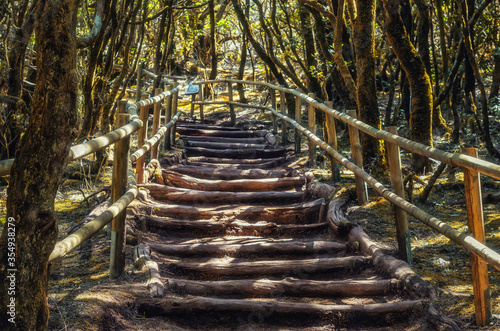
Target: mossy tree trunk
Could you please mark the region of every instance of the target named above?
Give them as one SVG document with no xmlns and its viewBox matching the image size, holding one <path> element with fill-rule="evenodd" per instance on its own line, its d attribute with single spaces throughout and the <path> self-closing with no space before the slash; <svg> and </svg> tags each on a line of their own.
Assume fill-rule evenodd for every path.
<svg viewBox="0 0 500 331">
<path fill-rule="evenodd" d="M 58 231 L 54 211 L 54 200 L 68 159 L 70 145 L 76 135 L 78 79 L 76 69 L 76 27 L 78 8 L 78 0 L 51 0 L 38 2 L 35 30 L 36 36 L 35 40 L 38 71 L 35 91 L 29 124 L 21 141 L 11 172 L 11 180 L 8 188 L 7 217 L 15 226 L 15 260 L 8 260 L 8 229 L 12 227 L 5 226 L 0 238 L 0 276 L 3 282 L 0 288 L 0 330 L 46 330 L 49 312 L 47 303 L 48 269 L 48 258 L 55 245 Z M 11 302 L 15 298 L 15 324 L 8 322 L 7 304 Z M 9 291 L 10 283 L 7 275 L 15 275 L 15 295 Z M 14 271 L 6 269 L 18 269 Z"/>
<path fill-rule="evenodd" d="M 353 21 L 353 43 L 355 47 L 357 75 L 357 85 L 356 92 L 358 111 L 358 118 L 362 121 L 378 129 L 381 128 L 380 114 L 378 108 L 375 77 L 375 16 L 376 0 L 357 0 L 357 6 L 358 12 L 356 18 L 350 17 Z M 379 140 L 363 133 L 361 139 L 365 169 L 374 169 L 383 164 L 384 157 Z"/>
<path fill-rule="evenodd" d="M 404 27 L 399 10 L 399 1 L 393 0 L 383 0 L 385 11 L 386 33 L 391 46 L 407 76 L 410 86 L 412 97 L 411 104 L 412 108 L 410 116 L 410 139 L 426 145 L 432 146 L 432 89 L 429 77 L 422 61 L 411 41 Z M 429 159 L 414 153 L 412 155 L 412 166 L 415 171 L 420 173 L 430 167 Z"/>
</svg>

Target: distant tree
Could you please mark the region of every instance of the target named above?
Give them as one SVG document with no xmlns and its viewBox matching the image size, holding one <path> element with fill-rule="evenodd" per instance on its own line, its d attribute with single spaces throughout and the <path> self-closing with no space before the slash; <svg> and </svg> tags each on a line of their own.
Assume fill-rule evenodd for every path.
<svg viewBox="0 0 500 331">
<path fill-rule="evenodd" d="M 39 2 L 36 9 L 35 38 L 37 67 L 36 89 L 32 104 L 29 124 L 21 140 L 11 171 L 7 203 L 7 220 L 11 219 L 15 227 L 15 261 L 8 259 L 8 227 L 4 226 L 0 239 L 0 329 L 5 330 L 46 330 L 49 313 L 47 301 L 48 272 L 48 258 L 56 243 L 58 227 L 54 212 L 54 201 L 63 173 L 68 161 L 70 144 L 76 136 L 75 126 L 77 121 L 78 79 L 76 68 L 76 27 L 78 8 L 78 0 L 48 0 Z M 8 321 L 7 304 L 11 303 L 11 298 L 15 298 L 15 324 Z M 15 295 L 9 291 L 10 282 L 6 275 L 15 275 Z M 6 269 L 18 269 L 15 272 Z"/>
</svg>

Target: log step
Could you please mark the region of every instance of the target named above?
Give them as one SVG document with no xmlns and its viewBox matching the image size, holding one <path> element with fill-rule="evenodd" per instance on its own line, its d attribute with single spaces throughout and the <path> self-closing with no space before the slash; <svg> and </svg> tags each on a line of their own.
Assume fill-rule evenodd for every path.
<svg viewBox="0 0 500 331">
<path fill-rule="evenodd" d="M 305 197 L 305 192 L 274 191 L 258 192 L 237 192 L 215 191 L 204 191 L 181 188 L 156 184 L 146 184 L 140 186 L 149 190 L 152 197 L 157 200 L 168 201 L 178 204 L 222 204 L 230 201 L 233 203 L 297 203 L 303 201 Z"/>
<path fill-rule="evenodd" d="M 212 260 L 208 262 L 174 262 L 169 265 L 169 269 L 187 272 L 202 273 L 206 275 L 235 276 L 289 274 L 307 274 L 337 270 L 341 269 L 353 271 L 360 271 L 367 267 L 371 260 L 362 256 L 350 256 L 346 257 L 322 258 L 311 259 L 289 260 L 282 260 L 246 261 L 240 262 L 236 259 Z"/>
<path fill-rule="evenodd" d="M 275 161 L 280 163 L 280 164 L 286 161 L 286 157 L 269 158 L 251 159 L 234 159 L 230 158 L 208 157 L 189 157 L 187 161 L 190 162 L 212 163 L 217 164 L 258 164 Z"/>
<path fill-rule="evenodd" d="M 244 159 L 249 158 L 262 158 L 279 157 L 285 155 L 286 151 L 284 148 L 276 148 L 254 149 L 218 149 L 199 147 L 185 147 L 183 148 L 186 152 L 188 157 L 193 156 L 221 157 L 226 158 Z"/>
<path fill-rule="evenodd" d="M 168 245 L 154 244 L 150 244 L 149 247 L 159 253 L 167 255 L 189 255 L 218 256 L 222 255 L 235 256 L 253 254 L 265 255 L 288 254 L 317 254 L 321 253 L 336 254 L 346 249 L 346 245 L 340 243 L 329 241 L 291 241 L 279 242 L 262 240 L 259 242 L 254 242 L 246 244 L 211 244 L 207 243 L 187 244 L 174 244 Z"/>
<path fill-rule="evenodd" d="M 177 132 L 182 135 L 206 136 L 226 137 L 239 138 L 251 138 L 255 137 L 255 133 L 253 131 L 233 130 L 225 130 L 203 129 L 191 128 L 179 126 L 176 129 Z"/>
<path fill-rule="evenodd" d="M 311 202 L 292 204 L 283 206 L 241 205 L 220 205 L 212 207 L 199 207 L 183 205 L 156 204 L 149 207 L 148 210 L 149 214 L 158 216 L 185 219 L 209 219 L 213 217 L 234 217 L 242 220 L 257 221 L 268 221 L 283 224 L 297 224 L 316 223 L 323 220 L 320 219 L 322 209 L 326 204 L 323 199 L 318 199 Z"/>
<path fill-rule="evenodd" d="M 144 215 L 138 217 L 147 227 L 166 230 L 171 234 L 172 231 L 179 231 L 193 235 L 200 233 L 205 236 L 211 234 L 223 234 L 244 236 L 242 235 L 264 236 L 295 235 L 320 231 L 327 229 L 329 223 L 325 222 L 312 224 L 286 224 L 282 225 L 271 222 L 267 222 L 263 221 L 254 223 L 250 223 L 240 220 L 224 221 L 202 220 L 193 221 L 168 218 L 164 218 Z"/>
<path fill-rule="evenodd" d="M 212 191 L 248 192 L 281 191 L 295 189 L 299 188 L 306 184 L 306 177 L 294 177 L 274 178 L 256 179 L 218 180 L 199 179 L 194 177 L 173 172 L 163 172 L 163 177 L 166 185 L 197 190 Z"/>
<path fill-rule="evenodd" d="M 187 141 L 197 141 L 225 143 L 231 143 L 254 144 L 260 144 L 267 143 L 267 141 L 264 137 L 248 138 L 242 138 L 220 137 L 216 137 L 194 136 L 182 135 L 181 134 L 180 139 Z"/>
<path fill-rule="evenodd" d="M 375 296 L 384 295 L 397 292 L 400 288 L 400 282 L 395 279 L 358 280 L 323 281 L 300 279 L 290 277 L 281 280 L 257 279 L 243 279 L 219 281 L 199 281 L 168 278 L 168 290 L 175 293 L 195 295 L 220 296 L 237 295 L 251 297 L 275 297 L 278 293 L 282 295 L 327 297 L 328 296 L 343 297 L 356 296 Z"/>
<path fill-rule="evenodd" d="M 177 126 L 182 128 L 197 129 L 221 130 L 226 131 L 242 131 L 242 129 L 233 127 L 229 127 L 214 125 L 210 125 L 198 123 L 193 123 L 178 121 L 176 124 Z"/>
<path fill-rule="evenodd" d="M 206 167 L 210 167 L 222 169 L 226 168 L 237 169 L 270 169 L 278 167 L 282 162 L 274 161 L 265 162 L 261 163 L 253 164 L 241 164 L 211 163 L 197 162 L 193 162 L 187 161 L 187 165 Z"/>
<path fill-rule="evenodd" d="M 295 177 L 299 176 L 298 172 L 293 170 L 273 170 L 251 169 L 219 169 L 211 167 L 205 167 L 189 165 L 176 165 L 163 170 L 163 172 L 174 172 L 198 178 L 215 180 L 216 179 L 228 180 L 241 179 L 253 179 L 272 178 Z"/>
<path fill-rule="evenodd" d="M 284 314 L 344 314 L 361 316 L 384 315 L 398 313 L 413 313 L 423 310 L 425 304 L 420 300 L 403 301 L 387 303 L 377 303 L 357 305 L 320 304 L 293 302 L 286 302 L 272 301 L 270 302 L 235 299 L 222 299 L 199 297 L 185 299 L 181 298 L 170 298 L 161 300 L 157 300 L 152 303 L 145 302 L 140 305 L 139 312 L 149 313 L 150 312 L 161 312 L 165 314 L 171 313 L 214 312 L 268 312 Z"/>
<path fill-rule="evenodd" d="M 269 147 L 269 144 L 242 143 L 238 143 L 218 142 L 198 141 L 194 141 L 186 140 L 186 146 L 193 147 L 200 147 L 214 149 L 247 149 L 262 150 Z"/>
</svg>

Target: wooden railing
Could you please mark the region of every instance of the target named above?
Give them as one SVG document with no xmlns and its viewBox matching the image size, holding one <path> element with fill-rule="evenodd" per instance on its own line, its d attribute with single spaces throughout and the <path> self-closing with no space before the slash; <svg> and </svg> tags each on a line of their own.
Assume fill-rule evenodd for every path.
<svg viewBox="0 0 500 331">
<path fill-rule="evenodd" d="M 276 118 L 282 119 L 282 140 L 286 144 L 287 130 L 287 123 L 295 127 L 295 151 L 300 151 L 300 142 L 299 131 L 309 139 L 309 156 L 310 166 L 314 161 L 314 146 L 318 146 L 325 150 L 332 158 L 332 172 L 335 176 L 335 164 L 341 164 L 355 174 L 358 202 L 363 205 L 367 200 L 366 184 L 370 185 L 374 190 L 395 206 L 396 232 L 400 255 L 409 262 L 411 261 L 411 249 L 408 230 L 407 213 L 471 252 L 471 260 L 477 325 L 487 325 L 491 318 L 491 309 L 487 263 L 500 271 L 500 254 L 484 244 L 485 237 L 479 172 L 495 179 L 500 179 L 500 166 L 477 158 L 477 149 L 465 149 L 460 153 L 450 153 L 415 142 L 397 135 L 397 130 L 394 126 L 385 131 L 376 129 L 356 119 L 356 111 L 350 111 L 343 113 L 332 108 L 330 103 L 320 103 L 313 96 L 304 94 L 298 91 L 273 85 L 268 83 L 224 79 L 198 82 L 201 92 L 204 84 L 219 84 L 224 83 L 228 84 L 229 101 L 205 101 L 201 98 L 197 103 L 200 107 L 200 118 L 203 118 L 203 105 L 216 104 L 229 104 L 231 121 L 235 122 L 234 106 L 251 107 L 267 110 L 273 114 L 273 129 L 277 131 Z M 405 200 L 402 179 L 399 147 L 407 150 L 463 169 L 464 173 L 468 222 L 472 235 L 457 230 Z M 389 159 L 392 189 L 387 188 L 363 170 L 361 148 L 359 141 L 359 131 L 389 143 Z M 269 89 L 271 97 L 271 107 L 258 105 L 244 104 L 233 101 L 232 84 L 258 85 Z M 348 124 L 353 163 L 336 151 L 335 119 Z M 316 108 L 322 110 L 326 116 L 327 142 L 316 136 L 314 113 Z M 296 99 L 295 120 L 286 116 L 285 94 L 292 94 Z M 300 106 L 303 102 L 307 103 L 308 115 L 308 129 L 301 125 Z M 280 112 L 277 111 L 276 90 L 280 95 Z"/>
<path fill-rule="evenodd" d="M 114 156 L 111 192 L 111 199 L 112 205 L 97 217 L 67 237 L 57 243 L 49 258 L 49 263 L 63 257 L 95 234 L 106 225 L 112 221 L 110 264 L 110 277 L 115 279 L 125 268 L 125 226 L 126 208 L 136 197 L 139 191 L 136 184 L 142 182 L 143 170 L 147 152 L 152 149 L 152 158 L 158 158 L 158 145 L 170 148 L 170 142 L 173 141 L 174 133 L 172 129 L 181 114 L 177 108 L 178 95 L 180 88 L 177 83 L 169 83 L 166 92 L 156 88 L 155 96 L 149 97 L 144 93 L 143 100 L 130 104 L 125 100 L 118 101 L 118 109 L 116 121 L 117 129 L 87 142 L 73 146 L 70 150 L 70 161 L 79 159 L 114 144 Z M 147 141 L 147 125 L 150 105 L 154 105 L 153 130 L 153 136 Z M 130 135 L 138 131 L 139 138 L 138 150 L 129 157 L 130 141 Z M 0 176 L 8 175 L 14 159 L 0 161 Z M 162 101 L 166 101 L 165 114 L 165 124 L 160 127 Z M 137 171 L 135 176 L 132 170 L 132 162 L 136 162 Z M 167 134 L 164 144 L 159 144 L 161 138 Z M 146 73 L 156 78 L 151 72 Z M 142 71 L 137 75 L 141 77 Z"/>
</svg>

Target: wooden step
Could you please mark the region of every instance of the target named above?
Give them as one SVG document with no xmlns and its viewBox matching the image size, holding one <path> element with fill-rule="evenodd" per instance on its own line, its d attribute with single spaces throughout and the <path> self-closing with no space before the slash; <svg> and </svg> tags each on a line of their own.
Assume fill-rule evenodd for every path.
<svg viewBox="0 0 500 331">
<path fill-rule="evenodd" d="M 341 251 L 345 251 L 346 247 L 345 244 L 329 241 L 294 241 L 278 242 L 267 240 L 262 240 L 259 242 L 255 241 L 251 243 L 241 244 L 211 244 L 207 243 L 187 244 L 172 244 L 168 245 L 156 244 L 149 244 L 149 247 L 159 253 L 167 255 L 182 255 L 180 256 L 191 255 L 216 256 L 218 255 L 235 256 L 253 254 L 258 254 L 262 256 L 268 255 L 285 254 L 317 254 L 321 253 L 336 254 Z"/>
<path fill-rule="evenodd" d="M 200 147 L 212 149 L 247 149 L 262 150 L 269 147 L 269 144 L 241 143 L 218 142 L 200 141 L 192 141 L 186 140 L 186 146 L 193 147 Z"/>
<path fill-rule="evenodd" d="M 143 223 L 146 228 L 151 228 L 167 230 L 170 236 L 175 231 L 199 237 L 200 234 L 204 236 L 215 234 L 239 235 L 240 236 L 248 235 L 257 236 L 275 236 L 286 235 L 290 236 L 327 230 L 328 226 L 328 222 L 324 222 L 312 224 L 286 224 L 282 225 L 271 222 L 262 221 L 253 223 L 241 220 L 220 220 L 216 221 L 212 220 L 184 220 L 143 215 L 137 218 Z"/>
<path fill-rule="evenodd" d="M 186 152 L 188 157 L 193 156 L 203 156 L 212 157 L 233 158 L 237 159 L 256 158 L 264 158 L 279 157 L 285 155 L 286 151 L 283 147 L 276 148 L 254 149 L 218 149 L 199 147 L 183 147 Z"/>
<path fill-rule="evenodd" d="M 201 207 L 182 205 L 158 204 L 151 205 L 148 209 L 149 214 L 152 215 L 182 219 L 209 219 L 213 217 L 234 217 L 242 220 L 265 221 L 274 222 L 280 224 L 296 224 L 317 223 L 324 220 L 320 220 L 321 212 L 325 207 L 324 199 L 319 199 L 309 202 L 275 206 L 263 205 L 221 205 L 210 207 Z"/>
<path fill-rule="evenodd" d="M 211 142 L 226 143 L 232 143 L 253 144 L 260 144 L 267 143 L 267 141 L 264 137 L 246 138 L 242 138 L 220 137 L 214 137 L 196 136 L 180 135 L 180 139 L 191 142 L 196 141 L 201 141 L 205 142 L 209 141 Z"/>
<path fill-rule="evenodd" d="M 176 130 L 178 134 L 185 135 L 208 136 L 226 137 L 239 138 L 251 138 L 255 137 L 254 131 L 232 130 L 223 130 L 205 129 L 191 128 L 179 126 Z"/>
<path fill-rule="evenodd" d="M 176 122 L 177 127 L 187 128 L 198 129 L 216 130 L 233 131 L 242 131 L 242 129 L 241 128 L 213 125 L 198 123 L 192 123 L 180 121 Z"/>
<path fill-rule="evenodd" d="M 341 269 L 353 271 L 358 271 L 367 267 L 371 260 L 362 256 L 349 256 L 347 257 L 319 258 L 311 259 L 287 260 L 241 261 L 229 258 L 222 260 L 218 260 L 206 262 L 176 262 L 169 264 L 169 270 L 179 270 L 185 272 L 189 272 L 202 273 L 206 275 L 236 276 L 290 274 L 307 274 L 337 270 Z"/>
<path fill-rule="evenodd" d="M 166 185 L 197 190 L 210 191 L 250 192 L 281 191 L 295 189 L 299 189 L 306 184 L 306 177 L 294 177 L 274 178 L 256 179 L 216 180 L 202 179 L 168 171 L 163 173 L 164 181 Z"/>
<path fill-rule="evenodd" d="M 222 163 L 211 163 L 197 162 L 193 162 L 187 161 L 188 166 L 189 165 L 195 166 L 210 167 L 222 169 L 224 168 L 239 169 L 272 169 L 277 167 L 283 162 L 273 161 L 266 162 L 254 164 Z M 285 157 L 282 161 L 284 162 Z"/>
<path fill-rule="evenodd" d="M 223 204 L 229 201 L 233 203 L 297 203 L 304 200 L 306 192 L 275 191 L 255 192 L 238 192 L 216 191 L 204 191 L 181 188 L 157 184 L 146 184 L 140 186 L 149 190 L 152 197 L 158 200 L 165 201 L 169 201 L 178 204 L 191 204 L 195 203 L 202 204 Z"/>
<path fill-rule="evenodd" d="M 385 295 L 389 293 L 396 293 L 400 288 L 400 282 L 395 279 L 355 280 L 321 281 L 315 280 L 299 279 L 290 277 L 281 280 L 257 279 L 243 279 L 219 281 L 200 281 L 168 278 L 167 286 L 170 291 L 176 293 L 195 295 L 226 296 L 231 295 L 235 295 L 251 297 L 274 297 L 279 293 L 280 295 L 309 296 L 325 297 L 332 296 L 336 297 L 341 296 L 345 297 L 360 296 L 374 296 Z"/>
<path fill-rule="evenodd" d="M 286 162 L 286 157 L 269 158 L 251 159 L 234 159 L 230 158 L 208 157 L 189 157 L 187 161 L 188 162 L 212 163 L 217 164 L 258 164 L 275 161 L 281 163 Z"/>
<path fill-rule="evenodd" d="M 211 167 L 205 167 L 189 165 L 176 165 L 163 170 L 164 173 L 174 172 L 198 178 L 214 180 L 217 179 L 227 180 L 244 179 L 280 178 L 287 177 L 299 177 L 299 172 L 292 170 L 273 170 L 251 169 L 219 169 Z"/>
<path fill-rule="evenodd" d="M 192 298 L 170 298 L 141 303 L 139 310 L 144 312 L 153 311 L 160 311 L 165 314 L 172 313 L 198 312 L 202 311 L 207 312 L 227 312 L 231 311 L 240 312 L 263 312 L 268 311 L 273 313 L 286 314 L 318 314 L 322 313 L 331 314 L 348 314 L 349 317 L 358 316 L 384 315 L 398 313 L 415 313 L 423 310 L 425 304 L 420 300 L 402 301 L 387 303 L 377 303 L 354 305 L 321 304 L 294 302 L 266 301 L 256 301 L 236 299 L 222 299 L 199 297 Z"/>
</svg>

